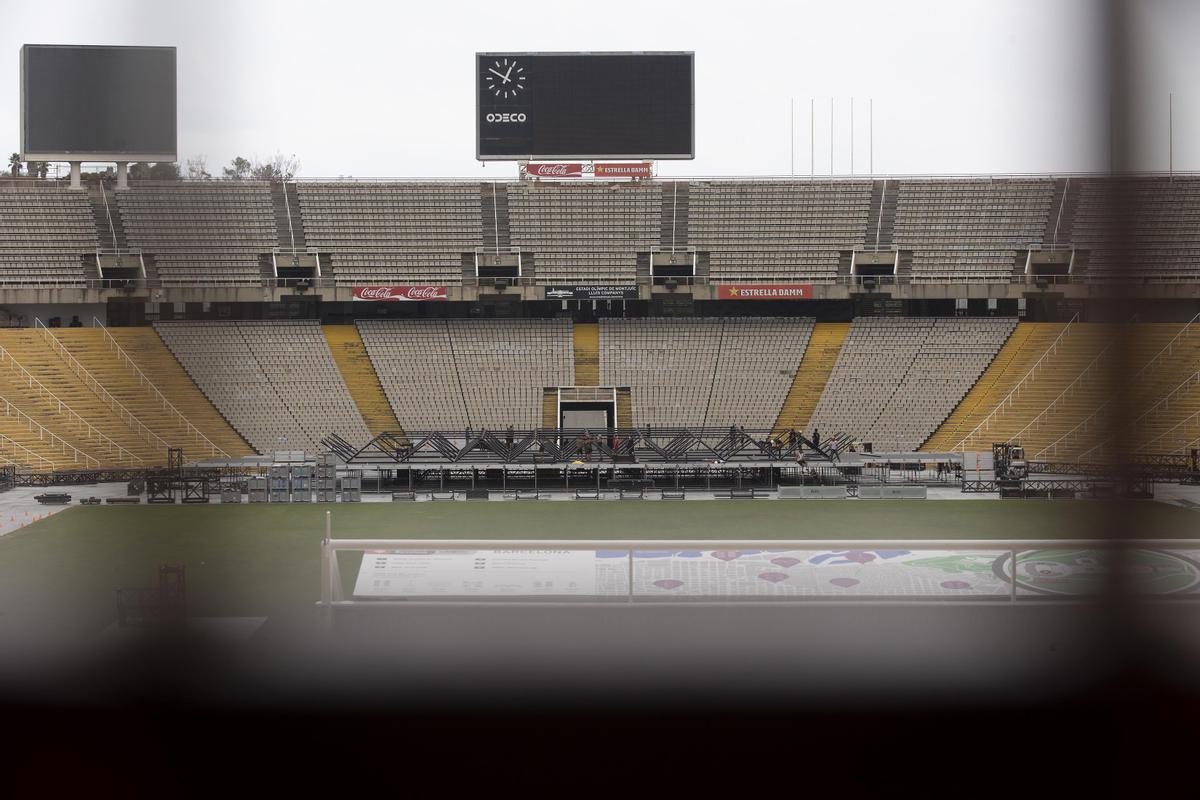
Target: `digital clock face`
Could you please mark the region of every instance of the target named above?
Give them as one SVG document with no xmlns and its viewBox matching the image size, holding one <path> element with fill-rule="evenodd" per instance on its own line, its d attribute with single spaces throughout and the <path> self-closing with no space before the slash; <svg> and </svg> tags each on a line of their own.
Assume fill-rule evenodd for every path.
<svg viewBox="0 0 1200 800">
<path fill-rule="evenodd" d="M 498 99 L 504 100 L 515 98 L 525 87 L 524 66 L 520 64 L 516 58 L 503 57 L 495 60 L 487 66 L 483 76 L 486 87 Z"/>
</svg>

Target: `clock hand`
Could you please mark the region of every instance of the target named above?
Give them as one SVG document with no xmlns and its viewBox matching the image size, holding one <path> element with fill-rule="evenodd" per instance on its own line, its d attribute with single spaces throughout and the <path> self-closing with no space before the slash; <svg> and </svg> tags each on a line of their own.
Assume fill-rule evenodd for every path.
<svg viewBox="0 0 1200 800">
<path fill-rule="evenodd" d="M 500 78 L 503 82 L 507 83 L 511 79 L 509 79 L 508 75 L 502 74 L 492 68 L 488 68 L 488 71 L 491 72 Z M 510 70 L 511 73 L 511 67 Z"/>
<path fill-rule="evenodd" d="M 512 72 L 515 67 L 516 62 L 514 61 L 509 67 L 504 77 L 507 83 Z"/>
</svg>

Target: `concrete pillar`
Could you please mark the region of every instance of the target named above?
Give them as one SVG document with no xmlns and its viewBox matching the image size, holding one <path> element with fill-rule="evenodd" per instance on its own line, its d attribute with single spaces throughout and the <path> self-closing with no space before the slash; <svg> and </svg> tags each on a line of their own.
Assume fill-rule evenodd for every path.
<svg viewBox="0 0 1200 800">
<path fill-rule="evenodd" d="M 124 162 L 119 162 L 117 165 L 117 190 L 124 190 L 128 189 L 128 163 Z"/>
<path fill-rule="evenodd" d="M 70 188 L 74 190 L 82 190 L 81 179 L 81 162 L 70 162 Z"/>
</svg>

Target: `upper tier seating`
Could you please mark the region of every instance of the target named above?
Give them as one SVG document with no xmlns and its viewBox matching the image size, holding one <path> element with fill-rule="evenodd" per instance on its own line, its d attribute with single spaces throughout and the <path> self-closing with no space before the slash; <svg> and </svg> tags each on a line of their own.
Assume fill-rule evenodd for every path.
<svg viewBox="0 0 1200 800">
<path fill-rule="evenodd" d="M 84 281 L 81 254 L 96 253 L 98 239 L 90 205 L 86 193 L 54 188 L 20 186 L 16 187 L 0 187 L 0 284 L 82 286 Z"/>
<path fill-rule="evenodd" d="M 662 195 L 660 186 L 652 183 L 624 184 L 522 184 L 509 185 L 507 192 L 511 244 L 534 253 L 536 278 L 541 283 L 615 283 L 632 285 L 636 279 L 637 254 L 648 252 L 659 243 Z"/>
<path fill-rule="evenodd" d="M 607 319 L 600 320 L 600 386 L 630 386 L 633 406 L 633 421 L 636 427 L 688 427 L 740 425 L 751 429 L 768 428 L 774 423 L 811 335 L 812 319 L 675 318 Z"/>
<path fill-rule="evenodd" d="M 692 183 L 689 188 L 688 245 L 710 253 L 709 277 L 715 281 L 782 281 L 831 282 L 837 277 L 840 253 L 863 246 L 867 231 L 872 185 L 871 181 L 792 181 L 786 182 L 718 181 Z"/>
<path fill-rule="evenodd" d="M 1076 247 L 1086 251 L 1086 273 L 1091 278 L 1133 277 L 1160 280 L 1194 280 L 1200 277 L 1200 178 L 1178 177 L 1170 180 L 1161 178 L 1119 179 L 1114 181 L 1084 180 L 1079 183 L 1072 238 Z"/>
<path fill-rule="evenodd" d="M 155 324 L 156 330 L 205 394 L 240 433 L 260 454 L 279 450 L 319 451 L 321 439 L 332 432 L 359 446 L 372 438 L 342 379 L 320 327 L 315 320 L 296 321 L 170 322 Z"/>
<path fill-rule="evenodd" d="M 138 182 L 129 191 L 115 192 L 129 245 L 154 256 L 158 276 L 164 285 L 258 285 L 263 280 L 258 256 L 270 253 L 277 245 L 277 232 L 269 183 L 256 181 L 211 181 L 162 184 Z"/>
<path fill-rule="evenodd" d="M 811 426 L 822 430 L 824 437 L 843 432 L 854 438 L 872 442 L 876 451 L 914 450 L 927 439 L 950 414 L 998 352 L 1016 324 L 1012 319 L 923 318 L 859 318 L 854 321 L 812 417 Z"/>
<path fill-rule="evenodd" d="M 340 285 L 393 283 L 460 284 L 463 276 L 463 255 L 483 245 L 480 184 L 472 182 L 450 183 L 423 182 L 401 183 L 342 182 L 330 183 L 300 181 L 296 184 L 307 244 L 330 254 L 334 277 Z"/>
<path fill-rule="evenodd" d="M 960 179 L 956 180 L 901 180 L 898 191 L 893 236 L 897 249 L 912 251 L 912 280 L 928 282 L 982 280 L 1010 281 L 1020 252 L 1042 242 L 1054 193 L 1054 182 L 1050 180 L 1014 179 Z"/>
<path fill-rule="evenodd" d="M 542 389 L 573 384 L 573 351 L 570 319 L 513 319 L 509 320 L 362 320 L 358 324 L 362 339 L 399 423 L 407 433 L 438 430 L 455 431 L 468 429 L 537 428 L 542 424 Z"/>
</svg>

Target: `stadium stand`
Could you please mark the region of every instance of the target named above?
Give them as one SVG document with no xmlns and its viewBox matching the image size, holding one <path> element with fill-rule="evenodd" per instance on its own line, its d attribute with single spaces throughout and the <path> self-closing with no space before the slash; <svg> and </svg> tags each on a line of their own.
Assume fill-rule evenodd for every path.
<svg viewBox="0 0 1200 800">
<path fill-rule="evenodd" d="M 1088 179 L 1080 181 L 1073 228 L 1074 245 L 1084 252 L 1088 277 L 1098 280 L 1127 277 L 1132 269 L 1140 279 L 1173 281 L 1200 279 L 1200 179 L 1193 177 L 1156 178 Z"/>
<path fill-rule="evenodd" d="M 350 394 L 358 407 L 371 434 L 376 435 L 386 432 L 403 432 L 384 393 L 356 325 L 324 325 L 323 329 L 329 348 Z"/>
<path fill-rule="evenodd" d="M 371 436 L 342 378 L 317 321 L 190 322 L 157 323 L 154 328 L 208 398 L 259 453 L 290 449 L 317 452 L 320 439 L 332 432 L 352 442 L 366 442 Z"/>
<path fill-rule="evenodd" d="M 260 256 L 271 253 L 278 243 L 270 185 L 256 180 L 166 183 L 135 182 L 130 190 L 115 193 L 129 245 L 152 255 L 157 276 L 163 285 L 261 285 L 263 278 Z"/>
<path fill-rule="evenodd" d="M 455 431 L 471 428 L 535 428 L 541 426 L 543 387 L 570 385 L 574 382 L 571 321 L 562 319 L 517 319 L 509 320 L 362 320 L 358 324 L 362 339 L 398 421 L 406 432 L 438 430 Z"/>
<path fill-rule="evenodd" d="M 521 183 L 508 186 L 507 196 L 511 245 L 534 255 L 534 273 L 539 283 L 610 283 L 633 285 L 637 276 L 637 255 L 659 245 L 662 196 L 660 186 L 653 183 L 570 184 L 566 185 Z"/>
<path fill-rule="evenodd" d="M 842 254 L 862 246 L 866 238 L 872 187 L 871 181 L 799 181 L 777 182 L 753 181 L 692 182 L 689 191 L 688 245 L 709 253 L 709 276 L 711 280 L 742 281 L 800 280 L 808 282 L 831 282 L 837 277 Z"/>
<path fill-rule="evenodd" d="M 787 430 L 807 431 L 813 412 L 837 359 L 851 323 L 816 323 L 803 357 L 781 409 L 773 432 L 776 436 Z"/>
<path fill-rule="evenodd" d="M 92 462 L 130 466 L 145 466 L 165 461 L 166 447 L 143 427 L 137 427 L 136 416 L 95 391 L 94 385 L 47 342 L 48 331 L 42 329 L 26 328 L 0 331 L 0 395 L 30 423 L 34 423 L 53 435 L 55 456 L 32 444 L 27 445 L 48 457 L 66 456 L 62 444 L 78 450 L 80 455 L 70 453 L 70 458 L 95 466 Z"/>
<path fill-rule="evenodd" d="M 463 275 L 463 255 L 483 246 L 480 185 L 473 182 L 380 182 L 301 182 L 296 183 L 307 244 L 330 254 L 333 276 L 339 284 L 415 283 L 420 284 L 461 284 Z"/>
<path fill-rule="evenodd" d="M 893 235 L 897 249 L 912 251 L 912 280 L 919 282 L 969 281 L 1010 281 L 1015 270 L 1024 270 L 1024 251 L 1042 242 L 1051 208 L 1054 191 L 1053 180 L 957 179 L 953 180 L 906 180 L 899 183 Z"/>
<path fill-rule="evenodd" d="M 599 326 L 595 323 L 578 323 L 573 326 L 574 372 L 574 383 L 578 386 L 599 386 Z"/>
<path fill-rule="evenodd" d="M 1006 319 L 912 318 L 858 318 L 853 323 L 812 417 L 810 426 L 821 429 L 826 437 L 839 432 L 874 445 L 874 450 L 915 450 L 933 433 L 965 395 L 1003 344 L 1016 323 Z"/>
<path fill-rule="evenodd" d="M 220 416 L 199 391 L 152 330 L 147 328 L 122 328 L 111 332 L 102 327 L 52 329 L 48 331 L 95 381 L 163 441 L 161 447 L 181 447 L 190 459 L 234 458 L 251 454 L 252 450 Z"/>
<path fill-rule="evenodd" d="M 737 425 L 762 429 L 774 423 L 804 353 L 812 330 L 812 320 L 803 318 L 645 318 L 625 319 L 609 318 L 600 321 L 600 385 L 630 387 L 635 427 L 692 427 Z"/>
<path fill-rule="evenodd" d="M 27 286 L 81 286 L 85 279 L 81 256 L 86 253 L 97 253 L 98 239 L 90 205 L 86 194 L 61 189 L 28 185 L 0 187 L 0 284 Z"/>
</svg>

